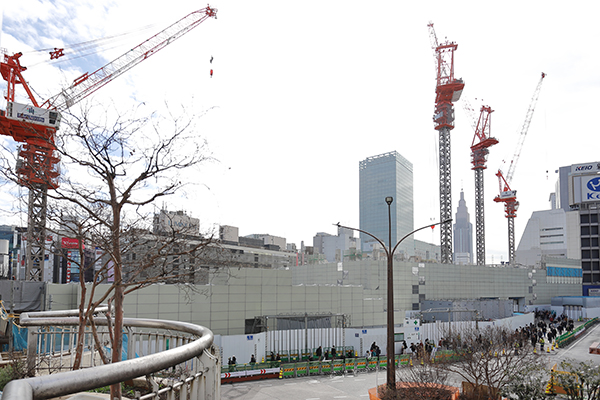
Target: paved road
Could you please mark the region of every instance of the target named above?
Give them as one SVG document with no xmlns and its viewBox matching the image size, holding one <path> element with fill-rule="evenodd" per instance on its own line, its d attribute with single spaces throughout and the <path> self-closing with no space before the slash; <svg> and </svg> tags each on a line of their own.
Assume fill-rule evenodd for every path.
<svg viewBox="0 0 600 400">
<path fill-rule="evenodd" d="M 385 371 L 365 372 L 357 375 L 337 376 L 323 376 L 283 379 L 274 379 L 222 385 L 221 390 L 221 400 L 275 400 L 330 400 L 335 399 L 364 400 L 368 399 L 368 389 L 385 383 L 386 379 Z M 588 353 L 589 346 L 596 341 L 600 341 L 600 323 L 582 337 L 566 348 L 557 350 L 549 354 L 545 353 L 540 356 L 545 358 L 549 367 L 566 359 L 570 359 L 576 362 L 592 360 L 596 365 L 600 365 L 600 355 L 593 355 Z M 453 383 L 459 387 L 459 382 Z"/>
</svg>

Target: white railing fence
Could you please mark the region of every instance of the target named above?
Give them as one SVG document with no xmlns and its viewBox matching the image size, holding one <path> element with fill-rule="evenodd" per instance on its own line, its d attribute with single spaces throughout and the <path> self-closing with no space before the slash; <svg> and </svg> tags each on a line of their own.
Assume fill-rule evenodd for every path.
<svg viewBox="0 0 600 400">
<path fill-rule="evenodd" d="M 157 398 L 158 394 L 164 394 L 169 399 L 182 398 L 215 400 L 220 398 L 220 356 L 217 349 L 213 344 L 213 333 L 205 327 L 183 322 L 163 320 L 124 318 L 125 331 L 123 361 L 112 364 L 103 364 L 100 355 L 101 351 L 110 359 L 111 348 L 106 327 L 108 321 L 104 316 L 93 319 L 97 326 L 100 346 L 93 339 L 91 331 L 88 327 L 83 335 L 84 350 L 80 369 L 73 371 L 78 325 L 77 310 L 21 313 L 20 324 L 28 327 L 27 367 L 29 371 L 36 371 L 34 377 L 9 382 L 4 390 L 3 399 L 42 399 L 56 397 L 106 386 L 144 376 L 152 387 L 152 393 L 136 397 L 142 399 Z"/>
</svg>

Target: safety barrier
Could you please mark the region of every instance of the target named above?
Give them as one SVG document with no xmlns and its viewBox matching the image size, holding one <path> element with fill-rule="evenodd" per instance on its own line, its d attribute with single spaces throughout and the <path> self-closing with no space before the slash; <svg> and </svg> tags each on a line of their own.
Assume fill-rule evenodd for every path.
<svg viewBox="0 0 600 400">
<path fill-rule="evenodd" d="M 253 375 L 257 379 L 262 379 L 276 376 L 272 371 L 279 371 L 278 378 L 291 378 L 307 376 L 324 375 L 340 375 L 352 373 L 353 374 L 378 370 L 382 370 L 387 368 L 387 359 L 384 355 L 379 357 L 361 358 L 352 358 L 303 362 L 281 363 L 277 369 L 274 363 L 267 363 L 240 365 L 236 367 L 236 372 L 231 372 L 227 374 L 227 369 L 225 366 L 222 371 L 222 383 L 227 383 L 242 379 L 241 378 Z M 462 357 L 461 353 L 457 353 L 451 350 L 438 350 L 432 362 L 437 363 L 457 361 Z M 395 355 L 395 367 L 406 367 L 414 365 L 414 363 L 422 363 L 422 360 L 416 359 L 413 354 Z M 251 368 L 257 369 L 259 366 L 263 369 L 259 372 L 249 372 Z M 237 377 L 241 379 L 231 379 Z"/>
<path fill-rule="evenodd" d="M 273 352 L 273 355 L 279 355 L 280 361 L 284 363 L 296 362 L 303 361 L 312 361 L 318 358 L 316 354 L 318 348 L 313 348 L 309 349 L 295 349 L 288 351 L 284 351 L 277 353 Z M 348 359 L 348 354 L 352 354 L 352 357 L 356 356 L 354 346 L 341 346 L 336 348 L 336 355 L 340 356 L 345 355 Z M 321 349 L 322 351 L 321 357 L 323 357 L 327 354 L 331 355 L 331 347 L 325 347 Z"/>
<path fill-rule="evenodd" d="M 281 378 L 290 378 L 311 375 L 339 375 L 353 373 L 353 374 L 387 368 L 387 358 L 383 356 L 376 358 L 352 358 L 329 360 L 307 362 L 287 363 L 281 365 Z M 395 360 L 396 366 L 407 366 L 410 362 L 410 355 L 396 355 Z"/>
<path fill-rule="evenodd" d="M 572 342 L 577 338 L 587 329 L 592 326 L 596 324 L 600 321 L 597 317 L 589 320 L 572 331 L 564 334 L 560 336 L 555 340 L 559 348 L 565 347 Z"/>
<path fill-rule="evenodd" d="M 247 371 L 258 370 L 264 369 L 279 368 L 281 364 L 281 361 L 273 361 L 275 362 L 255 363 L 242 364 L 228 365 L 223 365 L 221 368 L 221 373 L 227 373 Z"/>
</svg>

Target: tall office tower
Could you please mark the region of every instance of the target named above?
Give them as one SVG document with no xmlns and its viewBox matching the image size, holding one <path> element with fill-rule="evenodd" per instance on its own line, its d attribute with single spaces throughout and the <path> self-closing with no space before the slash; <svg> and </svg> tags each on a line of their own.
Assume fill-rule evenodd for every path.
<svg viewBox="0 0 600 400">
<path fill-rule="evenodd" d="M 454 238 L 454 264 L 472 264 L 473 256 L 473 229 L 464 197 L 464 193 L 461 189 L 459 204 L 455 216 L 455 220 L 453 232 Z"/>
<path fill-rule="evenodd" d="M 394 197 L 390 209 L 391 213 L 391 237 L 392 247 L 403 237 L 414 229 L 413 218 L 413 167 L 411 163 L 395 151 L 387 153 L 369 157 L 359 163 L 359 189 L 360 229 L 368 232 L 379 238 L 388 246 L 388 206 L 384 199 L 389 196 Z M 401 243 L 395 254 L 407 257 L 414 255 L 414 239 L 411 235 Z M 377 242 L 369 236 L 361 233 L 361 240 L 363 251 L 370 251 Z"/>
</svg>

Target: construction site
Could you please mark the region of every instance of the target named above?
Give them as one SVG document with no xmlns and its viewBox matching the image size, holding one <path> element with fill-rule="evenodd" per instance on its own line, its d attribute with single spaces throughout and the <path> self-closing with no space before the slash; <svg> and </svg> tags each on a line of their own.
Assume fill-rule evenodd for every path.
<svg viewBox="0 0 600 400">
<path fill-rule="evenodd" d="M 0 134 L 13 139 L 17 152 L 15 168 L 2 176 L 27 194 L 26 227 L 13 228 L 14 238 L 0 241 L 2 260 L 0 294 L 3 306 L 3 342 L 9 350 L 25 350 L 35 341 L 15 325 L 21 312 L 77 310 L 84 299 L 88 307 L 105 296 L 109 302 L 120 297 L 126 318 L 163 319 L 205 326 L 214 334 L 212 363 L 218 365 L 232 357 L 265 359 L 271 354 L 301 354 L 303 350 L 337 346 L 362 354 L 370 342 L 391 340 L 385 328 L 392 320 L 393 342 L 437 340 L 443 335 L 439 319 L 448 314 L 446 323 L 491 324 L 494 319 L 513 330 L 533 322 L 532 311 L 549 310 L 580 320 L 600 316 L 600 308 L 581 306 L 582 286 L 586 282 L 592 291 L 597 286 L 592 274 L 598 263 L 598 220 L 589 216 L 590 231 L 570 238 L 568 254 L 539 251 L 537 260 L 526 265 L 517 261 L 517 194 L 529 189 L 513 187 L 520 160 L 547 74 L 541 71 L 532 83 L 533 93 L 519 87 L 518 96 L 530 98 L 517 137 L 512 139 L 514 151 L 505 157 L 505 168 L 497 170 L 498 193 L 485 194 L 485 177 L 489 155 L 505 136 L 494 137 L 492 130 L 493 103 L 474 107 L 463 93 L 470 81 L 455 72 L 455 59 L 459 59 L 458 44 L 447 39 L 440 41 L 431 21 L 427 26 L 436 71 L 432 120 L 437 142 L 437 187 L 439 215 L 425 227 L 439 229 L 439 253 L 426 259 L 383 257 L 381 252 L 359 249 L 351 254 L 341 251 L 338 262 L 328 262 L 309 246 L 287 246 L 284 240 L 268 242 L 264 237 L 204 235 L 196 219 L 188 218 L 183 211 L 170 214 L 160 228 L 132 229 L 134 236 L 112 236 L 110 245 L 81 230 L 88 224 L 67 218 L 59 223 L 49 204 L 61 198 L 53 195 L 69 177 L 62 174 L 57 135 L 73 107 L 102 89 L 108 91 L 112 82 L 143 62 L 152 65 L 152 56 L 208 20 L 217 18 L 217 9 L 208 6 L 185 16 L 95 71 L 81 75 L 55 95 L 41 101 L 31 86 L 21 52 L 5 53 L 0 64 L 0 72 L 5 82 L 6 109 L 0 110 Z M 455 264 L 452 221 L 457 202 L 452 197 L 453 182 L 451 134 L 457 121 L 455 107 L 460 102 L 474 132 L 470 152 L 474 194 L 475 224 L 473 262 L 463 265 Z M 485 199 L 501 204 L 507 224 L 505 234 L 506 262 L 489 263 L 486 251 L 486 220 L 498 218 L 498 210 L 485 210 Z M 150 257 L 151 247 L 170 234 L 175 238 L 170 244 L 175 253 L 157 251 L 154 264 L 137 275 L 137 265 Z M 578 224 L 580 210 L 596 215 L 597 200 L 587 202 L 579 196 L 579 202 L 570 201 L 567 206 Z M 569 185 L 586 186 L 577 179 L 596 179 L 600 165 L 586 177 L 569 173 Z M 69 54 L 67 48 L 56 48 L 48 53 L 52 61 Z M 582 264 L 581 241 L 587 239 L 590 250 Z M 133 286 L 145 279 L 136 290 L 124 296 L 124 281 Z M 112 213 L 109 227 L 114 234 L 121 226 L 111 224 L 122 216 Z M 81 206 L 94 217 L 95 203 Z M 217 79 L 211 55 L 209 79 Z M 421 331 L 413 327 L 435 322 L 439 323 Z M 98 158 L 116 156 L 110 148 Z M 422 126 L 431 131 L 431 120 L 424 120 Z M 395 243 L 382 244 L 386 253 Z M 195 250 L 213 249 L 197 256 Z M 558 306 L 552 302 L 556 297 L 563 298 Z M 118 175 L 107 173 L 107 182 Z M 155 220 L 167 214 L 155 213 Z"/>
</svg>

